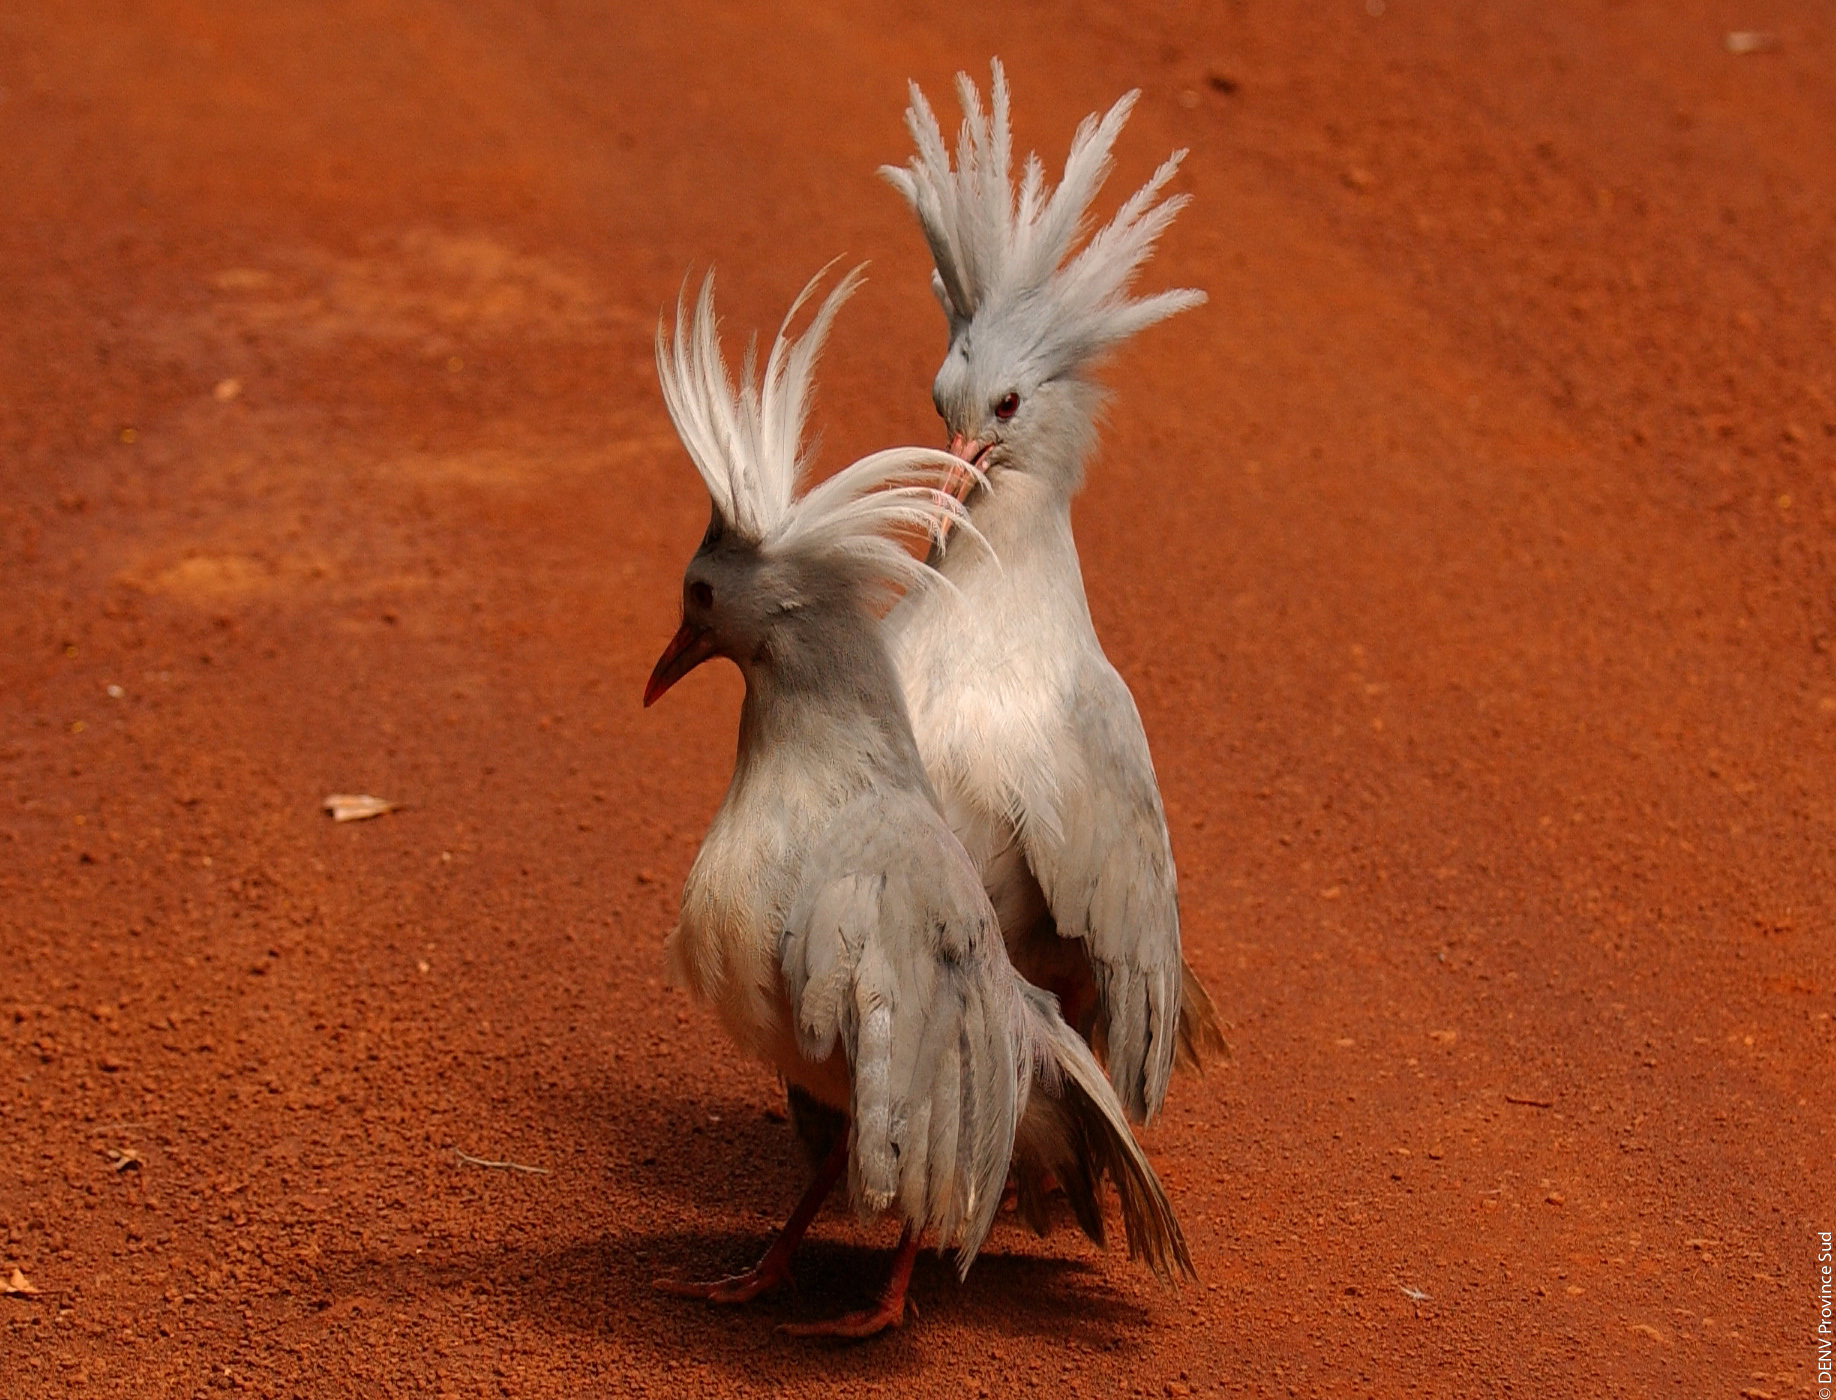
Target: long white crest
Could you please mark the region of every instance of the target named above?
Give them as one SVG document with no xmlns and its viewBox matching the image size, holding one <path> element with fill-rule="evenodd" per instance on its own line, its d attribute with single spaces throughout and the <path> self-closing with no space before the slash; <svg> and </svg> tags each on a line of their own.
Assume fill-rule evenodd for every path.
<svg viewBox="0 0 1836 1400">
<path fill-rule="evenodd" d="M 790 335 L 790 324 L 829 270 L 820 271 L 794 300 L 759 374 L 755 343 L 749 350 L 736 388 L 721 351 L 710 271 L 692 310 L 679 296 L 673 339 L 660 321 L 655 352 L 665 405 L 725 528 L 769 554 L 818 553 L 854 575 L 909 589 L 937 581 L 939 576 L 900 543 L 900 537 L 923 537 L 940 546 L 953 527 L 975 534 L 960 500 L 947 488 L 972 469 L 948 452 L 912 447 L 884 450 L 860 459 L 798 496 L 807 467 L 803 438 L 820 351 L 839 308 L 860 285 L 863 270 L 857 266 L 830 291 L 801 337 Z"/>
<path fill-rule="evenodd" d="M 1175 151 L 1072 258 L 1072 249 L 1088 230 L 1088 209 L 1112 170 L 1112 149 L 1140 93 L 1128 92 L 1101 117 L 1087 116 L 1077 129 L 1058 188 L 1048 189 L 1038 155 L 1028 154 L 1018 191 L 1013 184 L 1008 86 L 999 59 L 992 62 L 992 112 L 985 112 L 976 85 L 960 72 L 956 84 L 964 114 L 953 163 L 939 123 L 918 85 L 911 84 L 906 120 L 918 151 L 905 167 L 883 166 L 880 173 L 903 194 L 920 221 L 936 265 L 933 284 L 956 336 L 972 319 L 979 328 L 1009 321 L 1057 371 L 1073 370 L 1144 327 L 1205 301 L 1204 292 L 1184 288 L 1136 298 L 1127 292 L 1163 232 L 1190 197 L 1160 197 L 1187 152 Z"/>
</svg>

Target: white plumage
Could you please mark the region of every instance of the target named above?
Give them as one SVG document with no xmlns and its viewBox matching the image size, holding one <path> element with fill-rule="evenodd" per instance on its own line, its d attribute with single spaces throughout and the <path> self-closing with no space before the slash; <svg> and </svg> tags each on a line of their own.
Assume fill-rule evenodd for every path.
<svg viewBox="0 0 1836 1400">
<path fill-rule="evenodd" d="M 1018 191 L 1012 183 L 1008 88 L 999 60 L 993 64 L 992 114 L 984 112 L 979 93 L 965 74 L 957 81 L 964 112 L 954 167 L 937 119 L 915 83 L 906 122 L 919 150 L 906 166 L 882 166 L 882 173 L 905 197 L 918 217 L 934 260 L 933 288 L 950 323 L 953 356 L 960 350 L 966 366 L 1016 379 L 1022 375 L 1044 380 L 1077 373 L 1110 347 L 1151 324 L 1205 301 L 1203 292 L 1185 289 L 1132 298 L 1129 289 L 1160 235 L 1189 199 L 1183 195 L 1161 198 L 1187 152 L 1176 151 L 1073 256 L 1072 249 L 1089 230 L 1088 209 L 1112 170 L 1112 147 L 1139 96 L 1131 91 L 1101 117 L 1088 116 L 1077 129 L 1059 186 L 1048 190 L 1039 157 L 1029 154 Z"/>
<path fill-rule="evenodd" d="M 920 748 L 950 824 L 975 861 L 1000 917 L 1009 954 L 1024 976 L 1059 995 L 1068 1019 L 1106 1051 L 1113 1083 L 1132 1117 L 1157 1113 L 1176 1057 L 1223 1047 L 1207 994 L 1181 958 L 1176 874 L 1156 778 L 1133 696 L 1104 655 L 1089 617 L 1069 510 L 1095 442 L 1101 391 L 1087 375 L 1106 350 L 1142 328 L 1205 300 L 1194 289 L 1131 296 L 1135 276 L 1186 197 L 1164 195 L 1184 153 L 1177 152 L 1093 234 L 1086 214 L 1111 168 L 1111 149 L 1137 97 L 1132 93 L 1079 126 L 1059 186 L 1049 190 L 1036 156 L 1013 184 L 1007 82 L 996 61 L 990 112 L 967 77 L 957 79 L 965 115 L 953 162 L 933 112 L 914 84 L 907 121 L 918 151 L 907 166 L 882 169 L 915 211 L 934 258 L 933 287 L 948 319 L 949 347 L 932 391 L 957 453 L 983 473 L 968 495 L 970 518 L 993 551 L 961 551 L 932 561 L 955 588 L 908 597 L 889 619 L 896 661 Z"/>
<path fill-rule="evenodd" d="M 692 316 L 679 299 L 674 341 L 659 327 L 656 355 L 666 408 L 712 499 L 716 518 L 768 555 L 789 556 L 801 551 L 851 561 L 852 573 L 906 591 L 921 591 L 941 581 L 938 575 L 894 541 L 902 530 L 942 543 L 948 523 L 966 527 L 966 513 L 940 487 L 958 467 L 945 453 L 915 448 L 890 449 L 862 458 L 799 497 L 796 492 L 807 470 L 802 437 L 813 395 L 815 365 L 836 314 L 861 283 L 861 267 L 847 273 L 824 300 L 802 337 L 791 337 L 789 327 L 828 269 L 809 282 L 790 307 L 760 374 L 750 345 L 737 391 L 731 379 L 719 344 L 712 272 L 705 277 Z"/>
</svg>

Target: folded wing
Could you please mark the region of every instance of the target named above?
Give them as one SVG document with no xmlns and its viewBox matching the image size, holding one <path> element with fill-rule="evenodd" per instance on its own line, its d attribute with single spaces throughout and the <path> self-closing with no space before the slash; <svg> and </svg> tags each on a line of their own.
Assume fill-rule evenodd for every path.
<svg viewBox="0 0 1836 1400">
<path fill-rule="evenodd" d="M 973 867 L 930 804 L 911 794 L 877 791 L 846 805 L 815 846 L 781 936 L 780 960 L 795 1011 L 800 1053 L 817 1063 L 840 1049 L 853 1067 L 851 1186 L 859 1206 L 872 1212 L 894 1207 L 902 1217 L 957 1250 L 959 1268 L 967 1271 L 998 1210 L 1030 1076 L 1028 1024 L 1019 986 L 1001 948 L 999 927 Z"/>
<path fill-rule="evenodd" d="M 1059 935 L 1083 940 L 1103 1011 L 1098 1030 L 1112 1081 L 1130 1118 L 1151 1119 L 1164 1099 L 1178 1047 L 1183 969 L 1180 945 L 1177 879 L 1162 804 L 1142 724 L 1127 685 L 1099 654 L 1086 663 L 1070 710 L 1065 781 L 1061 783 L 1055 822 L 1022 821 L 1019 834 L 1028 864 L 1046 899 Z"/>
</svg>

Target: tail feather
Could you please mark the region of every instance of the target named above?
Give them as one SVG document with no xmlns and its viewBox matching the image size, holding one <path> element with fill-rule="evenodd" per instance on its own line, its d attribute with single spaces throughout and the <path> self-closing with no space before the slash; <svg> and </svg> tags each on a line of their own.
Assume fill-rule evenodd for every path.
<svg viewBox="0 0 1836 1400">
<path fill-rule="evenodd" d="M 1182 982 L 1176 1056 L 1176 1064 L 1182 1070 L 1202 1073 L 1208 1059 L 1229 1059 L 1232 1055 L 1231 1047 L 1224 1034 L 1215 1005 L 1208 991 L 1190 964 L 1182 959 Z"/>
<path fill-rule="evenodd" d="M 1037 1078 L 1016 1137 L 1014 1165 L 1020 1218 L 1042 1235 L 1049 1224 L 1045 1195 L 1051 1182 L 1063 1190 L 1082 1231 L 1101 1247 L 1106 1235 L 1100 1192 L 1105 1176 L 1116 1184 L 1130 1256 L 1144 1261 L 1163 1282 L 1196 1277 L 1188 1246 L 1166 1193 L 1129 1128 L 1115 1091 L 1088 1047 L 1064 1021 L 1050 995 L 1026 985 L 1026 1003 L 1040 1057 Z"/>
</svg>

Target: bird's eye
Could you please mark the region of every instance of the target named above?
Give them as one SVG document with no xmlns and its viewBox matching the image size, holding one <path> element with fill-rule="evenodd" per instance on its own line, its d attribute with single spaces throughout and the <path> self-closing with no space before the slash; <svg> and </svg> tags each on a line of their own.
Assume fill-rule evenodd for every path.
<svg viewBox="0 0 1836 1400">
<path fill-rule="evenodd" d="M 690 585 L 688 592 L 691 599 L 697 606 L 704 609 L 712 607 L 714 599 L 714 594 L 710 585 L 704 581 L 697 581 Z"/>
<path fill-rule="evenodd" d="M 1019 395 L 1015 392 L 1009 392 L 996 404 L 994 411 L 996 418 L 1002 421 L 1006 421 L 1012 419 L 1018 410 L 1020 403 Z"/>
</svg>

